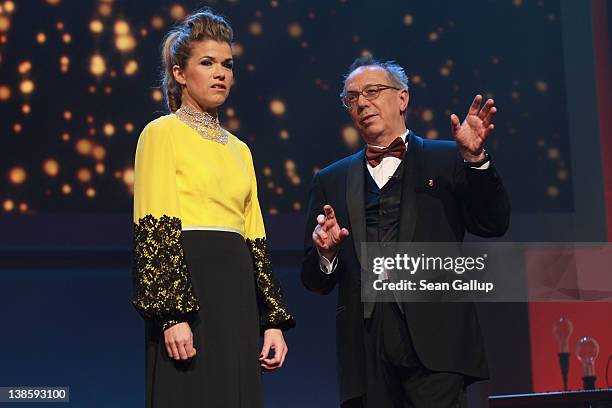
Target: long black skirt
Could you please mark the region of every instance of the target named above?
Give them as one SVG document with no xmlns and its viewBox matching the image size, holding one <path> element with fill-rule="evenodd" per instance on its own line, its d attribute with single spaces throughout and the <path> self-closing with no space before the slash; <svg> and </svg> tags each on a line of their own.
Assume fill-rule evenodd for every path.
<svg viewBox="0 0 612 408">
<path fill-rule="evenodd" d="M 190 325 L 197 354 L 192 359 L 184 361 L 170 359 L 165 348 L 163 332 L 152 324 L 146 322 L 146 407 L 151 408 L 218 408 L 254 408 L 263 407 L 261 387 L 261 374 L 258 356 L 260 352 L 259 339 L 259 321 L 256 297 L 254 272 L 251 255 L 243 237 L 236 233 L 216 231 L 182 231 L 185 255 L 195 293 L 200 303 L 200 310 Z"/>
</svg>

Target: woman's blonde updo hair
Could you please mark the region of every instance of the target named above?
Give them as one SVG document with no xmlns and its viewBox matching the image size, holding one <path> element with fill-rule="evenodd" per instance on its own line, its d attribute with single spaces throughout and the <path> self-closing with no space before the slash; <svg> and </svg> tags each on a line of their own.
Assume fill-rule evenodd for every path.
<svg viewBox="0 0 612 408">
<path fill-rule="evenodd" d="M 162 86 L 167 107 L 171 112 L 175 112 L 181 105 L 182 88 L 180 84 L 175 80 L 172 67 L 177 64 L 181 69 L 184 69 L 191 54 L 191 46 L 193 42 L 208 40 L 227 43 L 231 46 L 233 39 L 233 30 L 226 19 L 213 13 L 210 9 L 203 9 L 188 16 L 165 36 L 162 45 L 162 60 L 163 68 Z"/>
</svg>

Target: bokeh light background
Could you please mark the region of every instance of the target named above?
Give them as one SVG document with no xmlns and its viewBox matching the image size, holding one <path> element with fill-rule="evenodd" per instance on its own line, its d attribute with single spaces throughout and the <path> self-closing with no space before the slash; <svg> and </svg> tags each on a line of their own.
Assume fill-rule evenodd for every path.
<svg viewBox="0 0 612 408">
<path fill-rule="evenodd" d="M 207 5 L 230 19 L 235 31 L 235 88 L 219 114 L 224 126 L 250 145 L 253 152 L 263 210 L 269 214 L 303 211 L 310 181 L 314 171 L 360 148 L 360 139 L 338 100 L 342 75 L 355 57 L 368 53 L 383 59 L 395 59 L 409 73 L 411 92 L 408 126 L 420 135 L 434 139 L 450 139 L 449 115 L 454 112 L 463 117 L 476 92 L 495 99 L 498 107 L 497 128 L 488 147 L 503 175 L 513 200 L 514 212 L 556 212 L 572 210 L 572 200 L 559 1 L 486 0 L 475 2 L 378 0 L 374 2 L 351 0 L 192 1 L 34 0 L 0 0 L 0 200 L 3 213 L 130 213 L 132 205 L 133 157 L 138 136 L 145 123 L 166 112 L 159 86 L 159 46 L 164 34 L 185 14 Z"/>
</svg>

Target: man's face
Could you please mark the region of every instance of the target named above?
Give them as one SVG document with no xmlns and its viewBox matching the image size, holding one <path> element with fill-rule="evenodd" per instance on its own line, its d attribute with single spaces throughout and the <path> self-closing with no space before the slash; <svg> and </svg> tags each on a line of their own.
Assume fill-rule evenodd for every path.
<svg viewBox="0 0 612 408">
<path fill-rule="evenodd" d="M 404 121 L 402 113 L 406 108 L 408 103 L 408 91 L 404 89 L 399 90 L 391 89 L 380 90 L 379 96 L 371 100 L 366 99 L 363 95 L 359 96 L 356 102 L 347 109 L 355 126 L 363 136 L 367 143 L 373 144 L 385 137 L 398 136 L 397 132 L 401 131 Z M 366 86 L 378 84 L 399 87 L 391 82 L 385 69 L 377 66 L 364 66 L 357 69 L 350 74 L 345 83 L 345 93 L 362 91 Z"/>
</svg>

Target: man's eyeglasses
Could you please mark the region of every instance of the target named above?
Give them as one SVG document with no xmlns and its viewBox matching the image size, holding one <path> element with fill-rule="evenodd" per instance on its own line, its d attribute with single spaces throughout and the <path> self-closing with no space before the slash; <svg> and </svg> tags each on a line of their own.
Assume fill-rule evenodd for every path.
<svg viewBox="0 0 612 408">
<path fill-rule="evenodd" d="M 347 109 L 351 109 L 355 107 L 358 101 L 360 95 L 362 95 L 368 100 L 374 100 L 379 96 L 381 91 L 388 89 L 400 90 L 400 88 L 388 85 L 382 84 L 374 84 L 370 85 L 367 85 L 363 90 L 359 91 L 350 91 L 341 96 L 343 106 Z"/>
</svg>

